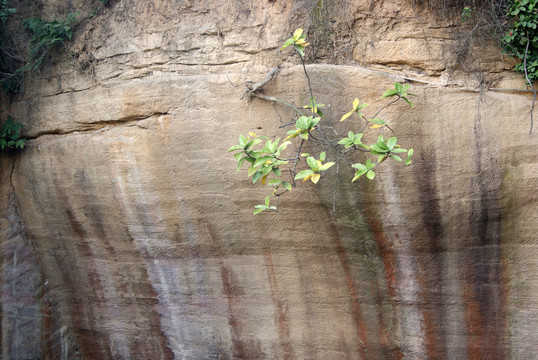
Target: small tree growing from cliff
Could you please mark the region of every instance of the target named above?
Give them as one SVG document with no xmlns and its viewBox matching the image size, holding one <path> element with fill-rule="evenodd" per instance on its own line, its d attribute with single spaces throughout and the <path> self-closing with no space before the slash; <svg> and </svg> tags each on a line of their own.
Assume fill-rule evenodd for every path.
<svg viewBox="0 0 538 360">
<path fill-rule="evenodd" d="M 394 83 L 394 88 L 386 90 L 381 96 L 382 99 L 391 99 L 371 115 L 367 115 L 366 109 L 368 105 L 357 98 L 352 102 L 350 110 L 341 117 L 340 121 L 358 121 L 362 129 L 356 133 L 350 130 L 345 137 L 338 136 L 335 129 L 336 137 L 329 135 L 324 127 L 325 114 L 322 110 L 326 105 L 316 102 L 304 60 L 304 51 L 308 44 L 302 29 L 297 29 L 291 38 L 286 40 L 280 50 L 292 47 L 300 59 L 307 82 L 310 96 L 309 103 L 300 108 L 296 107 L 285 101 L 259 93 L 260 89 L 276 75 L 278 68 L 272 70 L 263 82 L 257 83 L 247 83 L 247 89 L 243 95 L 248 94 L 248 98 L 255 97 L 278 103 L 290 108 L 297 114 L 297 118 L 286 125 L 296 127 L 288 131 L 282 143 L 280 137 L 272 140 L 265 136 L 260 136 L 253 132 L 239 136 L 239 143 L 229 148 L 228 152 L 234 152 L 238 172 L 247 164 L 247 175 L 252 178 L 253 184 L 260 183 L 271 188 L 263 203 L 254 207 L 254 214 L 269 210 L 278 211 L 279 198 L 298 185 L 298 180 L 307 181 L 317 184 L 329 170 L 336 168 L 345 160 L 356 171 L 351 181 L 354 182 L 364 175 L 371 180 L 375 179 L 377 169 L 386 161 L 394 161 L 410 165 L 413 152 L 412 148 L 408 150 L 403 148 L 386 120 L 381 115 L 383 110 L 402 100 L 412 107 L 409 97 L 414 96 L 409 90 L 409 85 Z M 383 128 L 389 129 L 393 136 L 386 137 L 379 133 L 376 143 L 366 144 L 362 141 L 365 131 L 378 130 Z M 351 154 L 362 151 L 366 156 L 366 160 L 355 163 Z M 317 150 L 312 154 L 302 152 L 306 143 L 310 143 Z M 329 159 L 328 153 L 334 154 L 334 159 Z M 307 159 L 302 164 L 301 159 Z"/>
</svg>

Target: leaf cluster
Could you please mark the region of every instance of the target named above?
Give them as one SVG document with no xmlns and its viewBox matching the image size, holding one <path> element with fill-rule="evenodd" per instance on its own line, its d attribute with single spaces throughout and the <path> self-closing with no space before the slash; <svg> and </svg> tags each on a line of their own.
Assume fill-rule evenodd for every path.
<svg viewBox="0 0 538 360">
<path fill-rule="evenodd" d="M 298 136 L 304 140 L 308 140 L 309 134 L 312 130 L 316 128 L 317 125 L 321 119 L 321 117 L 315 117 L 311 116 L 307 117 L 306 116 L 302 116 L 297 119 L 295 124 L 296 130 L 291 130 L 286 133 L 288 135 L 285 141 L 293 138 Z M 320 111 L 316 107 L 312 107 L 312 111 Z"/>
<path fill-rule="evenodd" d="M 20 132 L 23 124 L 16 123 L 12 117 L 8 116 L 7 120 L 3 123 L 0 129 L 0 149 L 4 150 L 4 149 L 8 148 L 13 149 L 23 149 L 26 143 L 26 139 L 20 137 Z"/>
<path fill-rule="evenodd" d="M 321 177 L 321 173 L 326 171 L 330 168 L 336 163 L 332 162 L 326 162 L 324 165 L 323 163 L 326 157 L 326 153 L 322 152 L 318 160 L 308 154 L 303 154 L 303 156 L 307 156 L 307 163 L 311 169 L 302 170 L 295 176 L 294 180 L 303 179 L 303 183 L 304 182 L 310 179 L 314 184 L 318 183 Z"/>
<path fill-rule="evenodd" d="M 320 123 L 326 115 L 319 109 L 326 106 L 317 102 L 308 81 L 310 96 L 309 103 L 301 108 L 310 110 L 311 116 L 306 116 L 295 107 L 294 110 L 300 113 L 299 117 L 285 126 L 294 124 L 295 128 L 286 132 L 287 136 L 280 145 L 280 137 L 272 141 L 265 137 L 252 132 L 247 136 L 240 135 L 239 143 L 229 148 L 228 152 L 236 152 L 234 157 L 237 162 L 237 171 L 241 170 L 245 162 L 250 164 L 246 171 L 254 184 L 259 181 L 264 185 L 273 187 L 272 193 L 266 196 L 263 204 L 255 205 L 254 214 L 269 210 L 277 211 L 277 205 L 271 205 L 271 196 L 276 196 L 278 205 L 280 196 L 290 191 L 297 185 L 295 180 L 309 181 L 316 184 L 324 177 L 325 173 L 344 159 L 352 164 L 351 167 L 356 170 L 352 183 L 365 174 L 368 179 L 374 179 L 377 167 L 389 158 L 407 165 L 411 164 L 413 149 L 404 149 L 397 142 L 396 135 L 386 139 L 380 134 L 374 144 L 367 145 L 362 142 L 366 126 L 371 125 L 370 129 L 378 129 L 385 128 L 394 133 L 385 120 L 378 116 L 382 110 L 402 99 L 412 107 L 409 97 L 415 95 L 408 91 L 411 85 L 395 83 L 393 88 L 385 91 L 380 98 L 394 98 L 391 102 L 384 105 L 371 117 L 367 117 L 362 113 L 368 105 L 355 98 L 351 105 L 351 110 L 341 117 L 339 121 L 352 120 L 362 122 L 362 129 L 358 132 L 348 131 L 347 137 L 331 139 L 324 132 Z M 305 55 L 301 52 L 307 44 L 301 29 L 297 29 L 291 39 L 286 40 L 281 50 L 293 45 L 301 58 Z M 303 146 L 306 142 L 323 148 L 318 158 L 307 153 L 301 153 Z M 295 150 L 295 156 L 287 158 L 281 154 L 294 142 L 300 140 Z M 366 153 L 365 162 L 354 162 L 350 156 L 355 151 Z M 338 156 L 332 161 L 327 161 L 328 152 Z M 306 168 L 299 168 L 302 158 L 306 158 Z M 303 61 L 303 69 L 308 80 L 309 78 Z M 289 175 L 288 182 L 283 179 L 283 175 Z M 333 129 L 337 137 L 337 132 Z"/>
<path fill-rule="evenodd" d="M 507 16 L 512 19 L 512 26 L 502 39 L 507 53 L 521 60 L 516 66 L 514 70 L 521 73 L 525 73 L 525 63 L 527 75 L 530 81 L 538 80 L 538 0 L 513 0 L 511 5 L 508 10 Z"/>
<path fill-rule="evenodd" d="M 291 189 L 291 185 L 287 182 L 283 182 L 279 179 L 272 179 L 268 181 L 269 176 L 272 175 L 279 177 L 282 175 L 281 166 L 287 164 L 288 160 L 280 158 L 281 152 L 285 150 L 290 143 L 288 140 L 279 145 L 279 137 L 273 141 L 264 136 L 259 137 L 252 131 L 249 135 L 254 139 L 240 135 L 239 140 L 239 144 L 233 146 L 228 149 L 228 152 L 240 151 L 233 156 L 237 162 L 237 171 L 240 170 L 245 162 L 251 163 L 247 170 L 249 178 L 252 175 L 252 181 L 254 185 L 260 178 L 263 185 L 267 184 L 271 186 L 283 186 L 287 189 Z M 260 149 L 258 145 L 266 140 L 265 145 Z"/>
<path fill-rule="evenodd" d="M 36 70 L 40 67 L 47 53 L 56 46 L 64 44 L 66 41 L 71 39 L 73 34 L 73 26 L 76 20 L 76 14 L 73 13 L 62 19 L 57 19 L 50 22 L 40 18 L 29 18 L 24 21 L 24 27 L 31 32 L 31 37 L 30 41 L 32 45 L 30 49 L 29 58 L 30 56 L 31 69 Z"/>
</svg>

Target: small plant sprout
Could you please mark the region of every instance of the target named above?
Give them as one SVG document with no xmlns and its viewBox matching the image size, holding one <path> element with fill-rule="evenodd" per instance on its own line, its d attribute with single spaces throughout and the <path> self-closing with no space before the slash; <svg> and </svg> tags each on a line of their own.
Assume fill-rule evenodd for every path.
<svg viewBox="0 0 538 360">
<path fill-rule="evenodd" d="M 333 133 L 326 134 L 320 122 L 325 121 L 325 115 L 320 109 L 326 106 L 316 102 L 304 60 L 304 49 L 308 44 L 302 29 L 297 29 L 291 38 L 286 40 L 281 50 L 293 45 L 300 57 L 304 73 L 307 79 L 309 96 L 309 104 L 299 108 L 294 107 L 290 102 L 250 91 L 249 96 L 271 101 L 291 109 L 298 115 L 296 119 L 280 127 L 295 125 L 293 129 L 288 130 L 282 144 L 279 138 L 271 140 L 267 137 L 251 132 L 246 136 L 240 134 L 238 143 L 227 150 L 234 153 L 238 171 L 242 169 L 244 164 L 248 162 L 247 176 L 252 178 L 253 185 L 259 181 L 262 185 L 272 187 L 271 193 L 265 197 L 264 204 L 255 205 L 253 214 L 258 214 L 266 210 L 278 211 L 277 207 L 281 196 L 290 191 L 297 186 L 296 180 L 309 181 L 317 185 L 328 170 L 336 169 L 338 175 L 339 163 L 346 159 L 356 171 L 352 183 L 365 174 L 368 179 L 375 179 L 376 169 L 389 158 L 407 165 L 411 163 L 412 149 L 407 150 L 398 145 L 396 135 L 385 139 L 383 134 L 379 134 L 376 142 L 370 145 L 363 143 L 364 131 L 356 132 L 349 130 L 346 137 L 341 138 L 335 129 Z M 352 103 L 351 110 L 340 117 L 340 121 L 348 120 L 350 127 L 359 125 L 363 130 L 370 126 L 369 130 L 387 128 L 394 133 L 380 114 L 382 110 L 402 99 L 409 105 L 414 106 L 407 97 L 415 95 L 408 92 L 410 86 L 395 83 L 393 88 L 382 93 L 381 99 L 392 97 L 395 99 L 380 107 L 371 118 L 363 114 L 368 105 L 355 98 Z M 320 152 L 318 158 L 302 151 L 305 144 Z M 302 109 L 308 109 L 312 114 L 308 116 L 303 114 Z M 328 153 L 337 156 L 328 162 Z M 276 197 L 275 205 L 271 205 L 272 197 Z"/>
<path fill-rule="evenodd" d="M 384 92 L 382 96 L 382 98 L 392 97 L 397 96 L 399 100 L 400 98 L 404 100 L 409 106 L 413 107 L 414 105 L 409 101 L 408 96 L 416 96 L 415 94 L 409 93 L 407 91 L 411 85 L 407 84 L 403 85 L 397 82 L 394 85 L 394 89 L 389 89 Z"/>
<path fill-rule="evenodd" d="M 360 104 L 360 102 L 358 98 L 357 98 L 353 101 L 352 106 L 352 110 L 347 113 L 343 115 L 340 121 L 344 121 L 345 120 L 354 114 L 355 114 L 360 118 L 364 117 L 363 116 L 363 115 L 360 111 L 365 108 L 369 106 L 368 104 Z"/>
<path fill-rule="evenodd" d="M 296 30 L 295 31 L 292 37 L 285 41 L 283 45 L 280 49 L 280 50 L 284 50 L 286 48 L 291 45 L 293 45 L 295 49 L 301 56 L 302 57 L 304 57 L 304 48 L 310 44 L 306 42 L 306 36 L 307 35 L 303 34 L 303 30 L 304 29 L 300 28 Z"/>
</svg>

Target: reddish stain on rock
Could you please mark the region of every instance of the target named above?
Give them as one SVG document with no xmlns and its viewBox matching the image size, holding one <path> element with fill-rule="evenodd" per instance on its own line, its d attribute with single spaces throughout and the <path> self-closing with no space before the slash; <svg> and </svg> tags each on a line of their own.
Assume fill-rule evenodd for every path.
<svg viewBox="0 0 538 360">
<path fill-rule="evenodd" d="M 358 292 L 355 285 L 351 269 L 348 262 L 348 257 L 345 249 L 340 239 L 337 228 L 331 222 L 331 230 L 333 245 L 338 256 L 341 265 L 344 272 L 344 276 L 351 300 L 350 308 L 357 332 L 358 348 L 361 359 L 366 359 L 366 355 L 365 350 L 369 348 L 369 344 L 367 338 L 367 330 L 363 315 L 360 306 L 360 301 Z"/>
<path fill-rule="evenodd" d="M 272 298 L 277 310 L 277 324 L 279 335 L 279 340 L 282 352 L 282 358 L 286 360 L 294 359 L 295 357 L 290 337 L 290 332 L 285 308 L 279 292 L 276 274 L 272 258 L 272 254 L 269 252 L 265 252 L 265 261 L 269 271 L 269 280 Z"/>
</svg>

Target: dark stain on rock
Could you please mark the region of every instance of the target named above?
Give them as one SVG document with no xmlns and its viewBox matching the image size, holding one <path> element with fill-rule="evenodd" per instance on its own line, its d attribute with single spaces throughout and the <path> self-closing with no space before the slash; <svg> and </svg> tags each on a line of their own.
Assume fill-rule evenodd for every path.
<svg viewBox="0 0 538 360">
<path fill-rule="evenodd" d="M 366 325 L 364 319 L 360 306 L 360 301 L 358 292 L 355 285 L 351 268 L 348 262 L 348 258 L 346 250 L 341 241 L 338 230 L 332 221 L 328 221 L 331 227 L 330 231 L 332 235 L 332 240 L 334 248 L 336 252 L 342 268 L 344 272 L 344 277 L 350 296 L 350 309 L 357 333 L 358 349 L 361 359 L 366 359 L 366 350 L 372 347 L 368 342 Z"/>
<path fill-rule="evenodd" d="M 240 297 L 244 295 L 244 291 L 236 280 L 232 269 L 224 264 L 224 253 L 221 242 L 217 235 L 212 223 L 210 221 L 204 220 L 205 229 L 215 250 L 215 254 L 219 259 L 219 264 L 221 280 L 224 295 L 226 299 L 228 307 L 228 323 L 232 338 L 232 359 L 266 359 L 265 355 L 261 350 L 259 341 L 243 339 L 243 327 L 241 321 L 242 314 Z M 227 357 L 223 350 L 218 353 L 219 358 Z"/>
<path fill-rule="evenodd" d="M 240 319 L 242 315 L 240 300 L 239 298 L 242 294 L 242 290 L 237 281 L 235 280 L 233 272 L 230 268 L 222 264 L 220 267 L 221 278 L 224 294 L 227 300 L 228 306 L 228 324 L 230 328 L 232 337 L 233 355 L 233 359 L 265 359 L 265 355 L 262 353 L 259 342 L 252 340 L 247 340 L 243 339 L 243 334 L 242 324 Z"/>
<path fill-rule="evenodd" d="M 445 359 L 448 340 L 445 335 L 444 330 L 445 310 L 443 302 L 442 279 L 443 270 L 442 265 L 442 257 L 446 251 L 442 241 L 443 227 L 435 175 L 436 158 L 435 153 L 426 149 L 420 149 L 421 161 L 416 162 L 417 171 L 414 172 L 418 186 L 421 214 L 421 226 L 425 232 L 423 236 L 425 240 L 420 246 L 421 254 L 418 258 L 420 270 L 416 272 L 420 288 L 420 297 L 427 306 L 422 306 L 421 310 L 424 323 L 425 344 L 427 357 L 434 359 Z"/>
<path fill-rule="evenodd" d="M 501 177 L 497 172 L 498 166 L 493 158 L 483 154 L 482 128 L 480 114 L 475 119 L 474 131 L 475 141 L 475 169 L 477 175 L 472 184 L 479 197 L 472 202 L 472 211 L 469 219 L 471 235 L 467 252 L 465 275 L 464 295 L 466 299 L 466 317 L 468 333 L 468 351 L 470 359 L 475 360 L 501 359 L 506 357 L 507 318 L 506 299 L 507 290 L 504 283 L 501 235 L 501 216 L 499 200 L 499 192 L 501 184 Z M 489 165 L 483 169 L 483 164 Z"/>
<path fill-rule="evenodd" d="M 368 226 L 373 237 L 377 248 L 377 252 L 381 258 L 384 268 L 387 292 L 391 306 L 394 308 L 398 306 L 397 299 L 397 264 L 395 252 L 393 245 L 387 238 L 382 224 L 380 215 L 375 206 L 379 201 L 376 197 L 375 189 L 372 187 L 364 191 L 365 197 L 362 202 L 362 206 Z M 393 359 L 402 359 L 403 353 L 388 331 L 380 330 L 384 333 L 383 337 L 379 340 L 382 345 L 384 340 L 386 344 L 379 352 L 388 351 Z M 394 328 L 396 327 L 397 318 L 394 316 L 392 324 L 380 324 L 380 326 Z M 377 306 L 378 311 L 381 311 L 381 307 Z M 378 317 L 384 315 L 378 313 Z"/>
<path fill-rule="evenodd" d="M 280 344 L 282 352 L 282 358 L 286 360 L 290 360 L 295 358 L 294 352 L 291 341 L 288 321 L 286 315 L 286 310 L 284 302 L 282 301 L 277 281 L 276 273 L 273 262 L 271 252 L 267 251 L 265 255 L 265 262 L 269 271 L 268 275 L 271 292 L 271 296 L 276 309 L 277 316 L 276 323 L 278 330 Z"/>
</svg>

